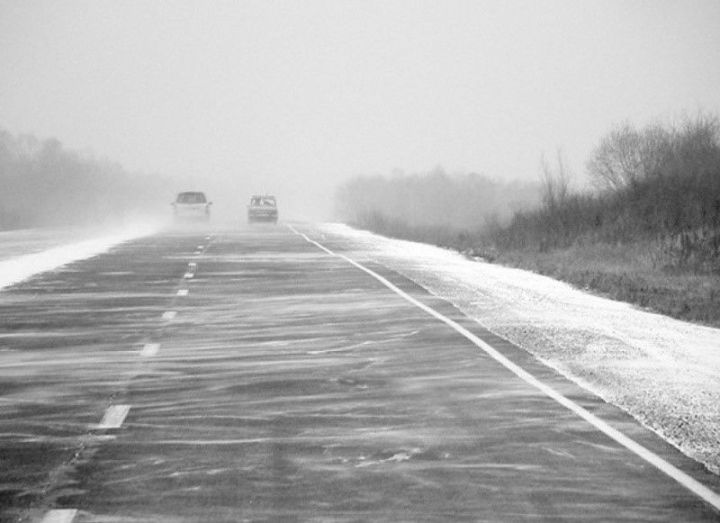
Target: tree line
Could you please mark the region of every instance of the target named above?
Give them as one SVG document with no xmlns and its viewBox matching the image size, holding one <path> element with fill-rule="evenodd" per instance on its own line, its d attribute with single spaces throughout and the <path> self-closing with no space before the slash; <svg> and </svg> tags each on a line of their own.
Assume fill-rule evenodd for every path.
<svg viewBox="0 0 720 523">
<path fill-rule="evenodd" d="M 720 271 L 720 121 L 714 116 L 700 115 L 676 125 L 653 124 L 638 128 L 626 123 L 617 126 L 601 139 L 587 163 L 587 170 L 595 188 L 593 192 L 575 193 L 568 190 L 569 177 L 560 155 L 554 164 L 542 162 L 543 183 L 542 204 L 538 209 L 517 213 L 509 225 L 486 231 L 486 239 L 501 249 L 530 249 L 544 251 L 581 244 L 602 242 L 618 244 L 648 240 L 661 248 L 663 263 L 670 267 L 682 267 L 700 271 Z"/>
<path fill-rule="evenodd" d="M 357 176 L 341 185 L 336 194 L 336 215 L 345 222 L 364 227 L 386 234 L 416 239 L 444 245 L 459 241 L 469 244 L 474 241 L 479 231 L 491 226 L 508 223 L 514 212 L 534 206 L 538 198 L 539 185 L 516 182 L 499 182 L 481 174 L 448 174 L 439 166 L 429 173 Z"/>
<path fill-rule="evenodd" d="M 82 155 L 66 148 L 56 139 L 41 140 L 31 135 L 16 136 L 0 129 L 0 230 L 32 227 L 98 224 L 121 221 L 133 213 L 151 212 L 167 199 L 165 185 L 161 177 L 129 173 L 118 164 Z"/>
<path fill-rule="evenodd" d="M 477 248 L 482 252 L 525 250 L 543 252 L 578 245 L 604 243 L 615 245 L 645 241 L 660 251 L 658 259 L 663 268 L 681 268 L 701 272 L 720 272 L 720 121 L 716 116 L 701 114 L 674 124 L 651 124 L 639 128 L 627 123 L 617 125 L 601 138 L 587 162 L 587 171 L 593 189 L 573 190 L 571 186 L 572 175 L 559 152 L 552 160 L 541 158 L 539 184 L 501 183 L 477 174 L 447 175 L 441 168 L 421 175 L 359 176 L 342 185 L 337 192 L 338 217 L 347 222 L 385 234 L 460 248 Z"/>
</svg>

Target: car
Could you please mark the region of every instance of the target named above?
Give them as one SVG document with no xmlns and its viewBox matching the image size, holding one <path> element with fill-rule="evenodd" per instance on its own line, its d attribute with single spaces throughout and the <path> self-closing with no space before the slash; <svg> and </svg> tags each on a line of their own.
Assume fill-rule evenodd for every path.
<svg viewBox="0 0 720 523">
<path fill-rule="evenodd" d="M 191 191 L 187 192 L 182 192 L 177 195 L 176 199 L 172 204 L 174 211 L 174 216 L 177 221 L 183 220 L 206 221 L 210 219 L 210 207 L 213 203 L 208 201 L 204 193 L 196 191 Z"/>
<path fill-rule="evenodd" d="M 271 222 L 276 224 L 278 220 L 278 215 L 277 202 L 275 197 L 271 195 L 255 195 L 251 197 L 247 215 L 248 223 L 263 222 Z"/>
</svg>

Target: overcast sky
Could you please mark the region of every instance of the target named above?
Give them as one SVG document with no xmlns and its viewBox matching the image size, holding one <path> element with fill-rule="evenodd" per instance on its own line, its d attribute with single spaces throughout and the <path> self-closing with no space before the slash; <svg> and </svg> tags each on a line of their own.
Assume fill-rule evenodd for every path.
<svg viewBox="0 0 720 523">
<path fill-rule="evenodd" d="M 450 171 L 476 171 L 500 178 L 536 179 L 540 155 L 562 147 L 572 168 L 580 172 L 593 146 L 613 124 L 625 120 L 640 124 L 705 111 L 720 113 L 720 1 L 445 1 L 196 1 L 0 0 L 0 126 L 12 132 L 59 138 L 66 146 L 114 159 L 132 170 L 232 181 L 235 187 L 289 194 L 306 186 L 325 187 L 354 174 L 429 170 L 440 164 Z"/>
</svg>

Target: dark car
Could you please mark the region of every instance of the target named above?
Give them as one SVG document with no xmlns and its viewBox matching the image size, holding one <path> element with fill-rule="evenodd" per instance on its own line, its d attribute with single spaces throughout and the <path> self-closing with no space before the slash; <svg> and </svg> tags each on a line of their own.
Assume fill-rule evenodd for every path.
<svg viewBox="0 0 720 523">
<path fill-rule="evenodd" d="M 263 222 L 268 222 L 277 223 L 278 219 L 278 212 L 276 198 L 270 195 L 255 195 L 251 197 L 250 204 L 248 207 L 248 223 Z"/>
<path fill-rule="evenodd" d="M 191 192 L 182 192 L 178 194 L 176 199 L 172 204 L 174 211 L 174 216 L 176 220 L 209 220 L 210 214 L 210 207 L 213 202 L 208 202 L 204 193 L 195 191 Z"/>
</svg>

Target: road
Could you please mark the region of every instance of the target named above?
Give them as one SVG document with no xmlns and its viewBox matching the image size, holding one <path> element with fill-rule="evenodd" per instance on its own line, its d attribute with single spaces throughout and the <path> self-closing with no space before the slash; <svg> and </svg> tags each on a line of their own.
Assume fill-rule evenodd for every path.
<svg viewBox="0 0 720 523">
<path fill-rule="evenodd" d="M 233 230 L 168 231 L 122 244 L 106 253 L 33 278 L 0 291 L 0 521 L 206 522 L 272 521 L 718 521 L 712 496 L 720 490 L 720 480 L 620 411 L 559 376 L 519 348 L 483 329 L 452 306 L 404 277 L 377 264 L 352 265 L 343 237 L 321 237 L 310 224 Z"/>
</svg>

